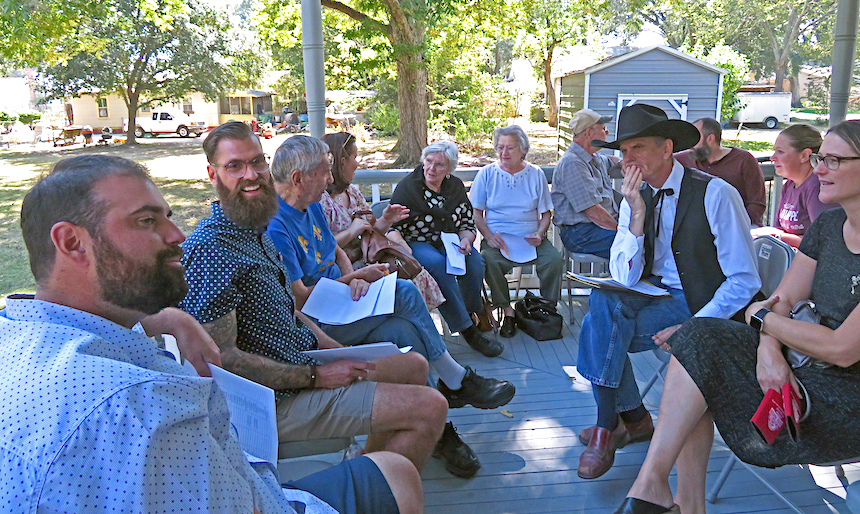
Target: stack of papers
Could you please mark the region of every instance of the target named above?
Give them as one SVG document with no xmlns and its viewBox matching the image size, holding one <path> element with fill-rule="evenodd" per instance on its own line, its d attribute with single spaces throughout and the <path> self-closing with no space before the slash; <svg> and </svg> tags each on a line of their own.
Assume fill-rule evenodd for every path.
<svg viewBox="0 0 860 514">
<path fill-rule="evenodd" d="M 397 274 L 396 272 L 374 281 L 364 296 L 357 300 L 352 300 L 351 291 L 349 285 L 323 277 L 316 285 L 300 311 L 324 324 L 335 325 L 349 324 L 368 317 L 393 313 Z"/>
<path fill-rule="evenodd" d="M 243 451 L 253 456 L 270 463 L 277 468 L 278 440 L 274 390 L 234 374 L 219 367 L 209 364 L 209 369 L 213 380 L 225 394 L 230 416 L 230 421 L 237 433 L 238 440 Z M 186 367 L 191 365 L 186 360 Z"/>
<path fill-rule="evenodd" d="M 514 262 L 521 263 L 531 262 L 537 258 L 536 247 L 531 245 L 523 236 L 519 236 L 507 233 L 500 232 L 498 235 L 502 238 L 505 244 L 502 250 L 503 255 L 508 259 Z"/>
<path fill-rule="evenodd" d="M 440 237 L 446 252 L 446 272 L 449 274 L 459 276 L 465 275 L 466 271 L 465 255 L 460 250 L 461 241 L 458 234 L 442 232 Z"/>
<path fill-rule="evenodd" d="M 633 292 L 652 297 L 666 296 L 670 294 L 667 290 L 653 285 L 645 281 L 641 280 L 631 287 L 626 286 L 610 278 L 604 278 L 590 277 L 570 272 L 566 272 L 568 277 L 596 288 L 601 288 Z"/>
<path fill-rule="evenodd" d="M 337 360 L 346 359 L 361 362 L 369 362 L 386 357 L 410 351 L 412 347 L 408 346 L 403 348 L 398 348 L 393 342 L 379 342 L 345 347 L 328 349 L 304 351 L 302 353 L 315 359 L 321 363 L 326 364 Z"/>
</svg>

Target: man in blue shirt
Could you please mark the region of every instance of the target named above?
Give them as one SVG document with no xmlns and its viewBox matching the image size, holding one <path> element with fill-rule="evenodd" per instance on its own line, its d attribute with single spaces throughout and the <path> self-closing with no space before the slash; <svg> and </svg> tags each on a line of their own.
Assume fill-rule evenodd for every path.
<svg viewBox="0 0 860 514">
<path fill-rule="evenodd" d="M 0 413 L 0 503 L 7 512 L 193 512 L 294 512 L 299 503 L 303 512 L 328 513 L 350 508 L 396 511 L 421 508 L 421 481 L 412 463 L 397 454 L 381 453 L 368 460 L 357 459 L 292 484 L 297 488 L 282 491 L 272 467 L 243 453 L 231 427 L 224 393 L 209 379 L 190 374 L 143 333 L 140 322 L 149 330 L 174 332 L 184 351 L 187 337 L 199 338 L 190 354 L 218 363 L 218 354 L 206 354 L 211 341 L 189 315 L 170 307 L 183 298 L 187 289 L 180 260 L 183 235 L 169 219 L 171 211 L 142 166 L 118 157 L 88 155 L 63 160 L 25 196 L 20 221 L 37 287 L 35 298 L 23 294 L 10 297 L 0 319 L 0 391 L 6 402 Z M 355 494 L 347 492 L 355 480 L 365 481 Z M 205 363 L 195 356 L 197 367 L 205 370 Z"/>
<path fill-rule="evenodd" d="M 291 278 L 291 288 L 300 308 L 320 278 L 325 277 L 349 284 L 356 299 L 365 293 L 370 283 L 387 273 L 387 264 L 374 264 L 354 271 L 347 255 L 338 245 L 330 230 L 319 201 L 328 184 L 332 182 L 331 166 L 328 160 L 328 147 L 318 139 L 306 136 L 295 136 L 285 141 L 278 149 L 272 163 L 272 171 L 279 204 L 278 214 L 270 221 L 267 232 L 282 256 Z M 412 346 L 426 356 L 430 365 L 440 377 L 438 388 L 448 398 L 450 407 L 461 407 L 467 404 L 480 408 L 495 408 L 505 404 L 514 396 L 515 388 L 510 382 L 482 377 L 455 361 L 438 333 L 419 291 L 410 280 L 397 280 L 394 314 L 367 318 L 347 325 L 319 325 L 329 335 L 346 345 L 377 341 L 394 341 L 399 347 Z M 449 423 L 435 454 L 444 459 L 447 469 L 458 476 L 472 476 L 479 466 L 476 455 L 456 435 L 453 425 Z M 464 459 L 455 458 L 450 453 L 470 456 Z"/>
</svg>

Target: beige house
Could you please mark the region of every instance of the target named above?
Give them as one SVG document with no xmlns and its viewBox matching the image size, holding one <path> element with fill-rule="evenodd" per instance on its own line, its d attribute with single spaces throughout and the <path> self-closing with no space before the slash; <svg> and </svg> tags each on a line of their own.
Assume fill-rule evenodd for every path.
<svg viewBox="0 0 860 514">
<path fill-rule="evenodd" d="M 66 99 L 66 110 L 70 123 L 77 125 L 89 125 L 96 129 L 109 126 L 114 132 L 120 132 L 128 115 L 126 104 L 120 96 L 112 93 L 107 95 L 93 94 L 87 94 Z M 168 106 L 203 119 L 211 128 L 220 124 L 218 102 L 207 101 L 202 94 L 196 92 L 191 94 L 180 102 L 164 104 L 161 106 Z M 150 108 L 138 109 L 137 116 L 145 116 L 152 112 Z"/>
</svg>

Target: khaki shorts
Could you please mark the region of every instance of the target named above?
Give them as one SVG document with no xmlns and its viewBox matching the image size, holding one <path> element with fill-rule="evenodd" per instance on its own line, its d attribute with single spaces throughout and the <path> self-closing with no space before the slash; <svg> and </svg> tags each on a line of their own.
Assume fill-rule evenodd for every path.
<svg viewBox="0 0 860 514">
<path fill-rule="evenodd" d="M 376 387 L 376 382 L 358 382 L 348 387 L 336 389 L 321 389 L 303 390 L 296 395 L 281 399 L 277 405 L 278 438 L 280 442 L 354 436 L 368 434 L 371 430 L 371 416 Z"/>
</svg>

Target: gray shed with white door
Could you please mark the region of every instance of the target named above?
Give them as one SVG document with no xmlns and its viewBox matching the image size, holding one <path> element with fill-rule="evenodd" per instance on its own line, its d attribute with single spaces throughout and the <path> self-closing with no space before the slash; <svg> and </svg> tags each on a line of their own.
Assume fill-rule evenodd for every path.
<svg viewBox="0 0 860 514">
<path fill-rule="evenodd" d="M 720 119 L 721 111 L 723 77 L 725 70 L 666 46 L 654 46 L 611 57 L 598 64 L 582 70 L 569 73 L 561 78 L 558 141 L 559 156 L 565 151 L 570 143 L 571 137 L 568 125 L 571 115 L 582 108 L 590 108 L 603 115 L 614 115 L 616 120 L 622 107 L 635 103 L 646 103 L 662 108 L 671 119 L 682 119 L 692 121 L 704 117 Z M 616 132 L 615 120 L 606 125 L 609 132 L 607 140 L 614 140 Z"/>
</svg>

